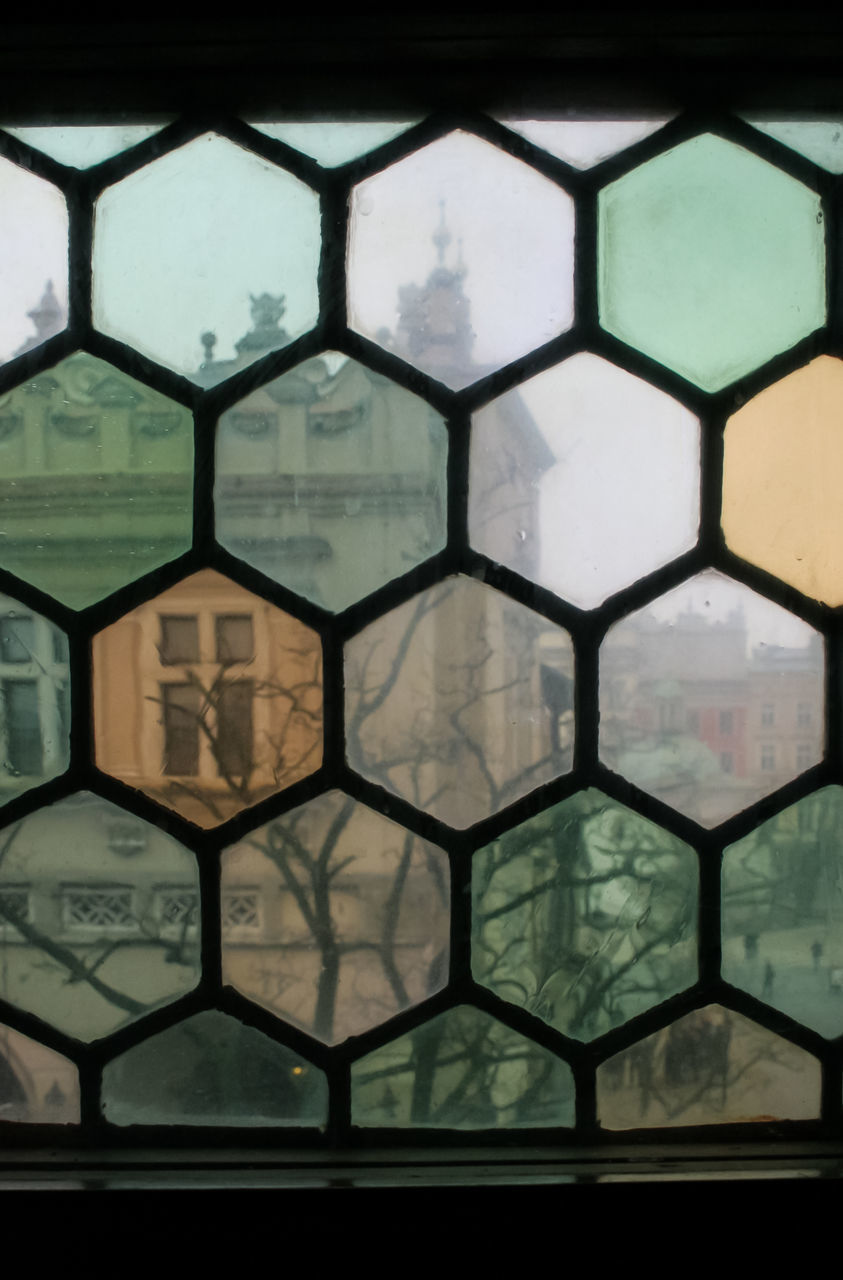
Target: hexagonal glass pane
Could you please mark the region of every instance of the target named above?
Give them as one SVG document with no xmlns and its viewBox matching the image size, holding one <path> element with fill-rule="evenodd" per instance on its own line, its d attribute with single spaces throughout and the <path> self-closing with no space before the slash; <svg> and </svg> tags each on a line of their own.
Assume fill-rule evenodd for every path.
<svg viewBox="0 0 843 1280">
<path fill-rule="evenodd" d="M 321 645 L 317 634 L 296 619 L 215 572 L 204 569 L 127 614 L 93 638 L 93 673 L 96 765 L 200 826 L 214 826 L 250 805 L 293 784 L 319 767 L 322 756 L 322 698 Z"/>
<path fill-rule="evenodd" d="M 69 731 L 70 687 L 66 636 L 53 623 L 6 596 L 0 595 L 0 804 L 63 772 L 69 763 Z"/>
<path fill-rule="evenodd" d="M 339 792 L 333 790 L 249 834 L 222 854 L 222 939 L 223 981 L 329 1044 L 363 1032 L 441 989 L 448 979 L 449 919 L 449 863 L 443 851 Z"/>
<path fill-rule="evenodd" d="M 723 937 L 722 970 L 725 979 L 827 1037 L 843 1033 L 843 821 L 843 789 L 833 785 L 799 801 L 726 850 L 723 862 Z"/>
<path fill-rule="evenodd" d="M 822 759 L 824 652 L 821 636 L 804 622 L 746 587 L 708 569 L 611 627 L 601 650 L 600 685 L 600 753 L 605 763 L 630 781 L 706 827 L 718 824 L 783 785 Z"/>
<path fill-rule="evenodd" d="M 682 842 L 597 790 L 584 791 L 510 830 L 473 856 L 472 972 L 477 981 L 569 1035 L 585 1040 L 604 1033 L 696 981 L 697 864 L 694 852 Z"/>
<path fill-rule="evenodd" d="M 593 119 L 517 119 L 501 116 L 502 123 L 538 146 L 579 169 L 587 169 L 655 133 L 671 119 L 670 115 L 641 118 Z"/>
<path fill-rule="evenodd" d="M 41 809 L 5 830 L 0 841 L 0 996 L 79 1039 L 94 1040 L 191 990 L 199 979 L 198 869 L 194 855 L 163 832 L 92 794 L 83 792 Z"/>
<path fill-rule="evenodd" d="M 835 606 L 843 603 L 843 510 L 839 499 L 843 475 L 843 442 L 840 431 L 840 402 L 843 391 L 843 361 L 824 355 L 761 392 L 728 420 L 725 431 L 722 522 L 727 544 L 738 554 L 809 595 Z"/>
<path fill-rule="evenodd" d="M 731 1010 L 715 1004 L 694 1011 L 606 1061 L 597 1071 L 598 1119 L 603 1128 L 616 1130 L 817 1118 L 820 1112 L 821 1071 L 819 1062 L 803 1050 Z"/>
<path fill-rule="evenodd" d="M 65 328 L 67 321 L 68 244 L 68 214 L 64 195 L 57 187 L 4 158 L 0 158 L 0 275 L 3 281 L 3 306 L 0 312 L 0 362 L 29 351 Z"/>
<path fill-rule="evenodd" d="M 86 169 L 126 150 L 160 131 L 162 124 L 119 125 L 39 126 L 4 127 L 6 131 L 63 164 L 78 169 Z"/>
<path fill-rule="evenodd" d="M 0 398 L 0 562 L 7 568 L 73 608 L 84 607 L 189 549 L 192 539 L 193 424 L 189 410 L 95 357 L 79 351 Z"/>
<path fill-rule="evenodd" d="M 825 322 L 825 252 L 820 197 L 796 180 L 741 147 L 708 133 L 683 143 L 626 174 L 599 193 L 599 311 L 602 327 L 708 391 L 718 390 L 797 342 Z"/>
<path fill-rule="evenodd" d="M 543 782 L 571 769 L 573 736 L 573 652 L 569 634 L 498 591 L 465 576 L 447 578 L 369 625 L 346 645 L 346 746 L 348 762 L 360 773 L 454 827 L 465 828 L 505 807 Z"/>
<path fill-rule="evenodd" d="M 475 548 L 584 608 L 595 608 L 609 595 L 689 549 L 696 540 L 699 516 L 699 422 L 687 409 L 652 386 L 592 354 L 583 352 L 526 382 L 476 413 L 472 424 L 469 500 L 469 534 Z"/>
<path fill-rule="evenodd" d="M 217 435 L 215 504 L 218 540 L 230 551 L 273 578 L 326 608 L 340 610 L 405 572 L 445 546 L 447 434 L 443 418 L 421 399 L 354 361 L 329 351 L 249 394 L 221 417 Z"/>
<path fill-rule="evenodd" d="M 367 1127 L 477 1129 L 570 1126 L 574 1123 L 574 1082 L 568 1065 L 482 1011 L 470 1006 L 457 1006 L 406 1035 L 365 1056 L 352 1066 L 352 1124 Z"/>
<path fill-rule="evenodd" d="M 79 1076 L 76 1066 L 61 1054 L 0 1023 L 0 1121 L 41 1124 L 78 1124 L 80 1120 Z M 0 935 L 5 926 L 0 918 Z"/>
<path fill-rule="evenodd" d="M 276 123 L 248 121 L 253 127 L 268 136 L 279 140 L 311 157 L 324 167 L 333 168 L 364 155 L 402 133 L 416 121 L 343 121 L 321 120 L 305 122 L 289 121 Z"/>
<path fill-rule="evenodd" d="M 311 328 L 318 315 L 317 274 L 320 246 L 318 195 L 290 174 L 219 136 L 207 133 L 106 189 L 96 203 L 93 257 L 93 308 L 96 327 L 203 386 L 213 385 Z"/>
<path fill-rule="evenodd" d="M 103 1112 L 107 1120 L 115 1125 L 318 1126 L 327 1120 L 327 1084 L 323 1073 L 297 1054 L 258 1031 L 214 1010 L 200 1013 L 140 1043 L 108 1064 L 103 1071 Z"/>
<path fill-rule="evenodd" d="M 457 130 L 357 185 L 352 194 L 348 268 L 350 326 L 450 387 L 460 389 L 565 331 L 573 323 L 573 203 L 569 195 L 527 166 L 475 136 Z"/>
<path fill-rule="evenodd" d="M 843 121 L 842 117 L 819 119 L 802 116 L 798 118 L 771 118 L 753 113 L 742 116 L 757 129 L 765 133 L 829 171 L 836 174 L 843 173 Z"/>
</svg>

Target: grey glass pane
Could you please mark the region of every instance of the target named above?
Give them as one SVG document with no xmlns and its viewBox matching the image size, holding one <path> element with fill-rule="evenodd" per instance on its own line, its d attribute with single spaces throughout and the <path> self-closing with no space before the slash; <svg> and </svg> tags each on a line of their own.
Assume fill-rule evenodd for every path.
<svg viewBox="0 0 843 1280">
<path fill-rule="evenodd" d="M 713 1004 L 690 1013 L 605 1062 L 597 1071 L 598 1120 L 605 1129 L 621 1129 L 817 1118 L 820 1108 L 820 1063 L 811 1055 L 731 1010 Z"/>
<path fill-rule="evenodd" d="M 199 940 L 195 904 L 198 899 L 198 871 L 194 855 L 159 830 L 89 793 L 81 793 L 39 810 L 5 830 L 0 841 L 0 996 L 81 1040 L 94 1040 L 193 988 L 199 976 Z M 172 914 L 175 897 L 186 906 L 180 918 Z"/>
<path fill-rule="evenodd" d="M 319 203 L 316 193 L 290 174 L 216 134 L 205 134 L 104 190 L 96 205 L 93 264 L 93 305 L 95 326 L 204 386 L 213 385 L 309 329 L 318 316 L 317 275 L 320 242 Z"/>
<path fill-rule="evenodd" d="M 843 791 L 837 786 L 826 788 L 797 802 L 725 851 L 723 867 L 723 976 L 730 982 L 826 1036 L 835 1037 L 843 1031 Z"/>
<path fill-rule="evenodd" d="M 0 398 L 0 564 L 74 608 L 83 608 L 188 549 L 192 536 L 193 426 L 190 411 L 101 360 L 80 351 Z"/>
<path fill-rule="evenodd" d="M 822 638 L 801 620 L 748 588 L 708 569 L 611 627 L 601 650 L 600 687 L 600 752 L 605 763 L 629 780 L 707 827 L 716 825 L 787 782 L 821 758 L 823 747 L 822 713 L 824 658 Z M 795 733 L 798 706 L 802 705 L 805 724 Z"/>
<path fill-rule="evenodd" d="M 86 126 L 5 126 L 5 131 L 47 154 L 61 163 L 79 169 L 86 169 L 124 151 L 156 133 L 162 128 L 162 124 Z"/>
<path fill-rule="evenodd" d="M 584 1040 L 600 1035 L 689 985 L 696 979 L 697 866 L 694 852 L 675 837 L 594 789 L 578 794 L 514 828 L 473 856 L 472 970 L 475 979 L 504 999 L 519 1005 L 565 1033 Z"/>
<path fill-rule="evenodd" d="M 452 576 L 370 624 L 346 645 L 346 751 L 349 764 L 365 776 L 456 827 L 465 828 L 499 810 L 541 783 L 570 769 L 573 749 L 573 652 L 569 635 L 502 593 L 468 577 Z"/>
<path fill-rule="evenodd" d="M 69 729 L 67 717 L 69 682 L 65 637 L 48 621 L 5 596 L 0 596 L 0 803 L 64 771 L 69 761 Z"/>
<path fill-rule="evenodd" d="M 570 1068 L 547 1051 L 472 1006 L 460 1006 L 436 1017 L 413 1032 L 367 1055 L 352 1066 L 352 1122 L 359 1126 L 476 1129 L 571 1126 L 574 1119 L 574 1086 Z"/>
<path fill-rule="evenodd" d="M 340 610 L 408 570 L 444 546 L 447 434 L 444 422 L 423 400 L 354 361 L 329 351 L 256 390 L 221 417 L 217 435 L 215 505 L 217 537 L 227 549 L 273 578 L 328 609 Z"/>
<path fill-rule="evenodd" d="M 41 1124 L 78 1124 L 80 1120 L 79 1073 L 73 1063 L 59 1053 L 4 1025 L 0 1025 L 0 1121 Z M 5 928 L 0 917 L 0 936 Z"/>
<path fill-rule="evenodd" d="M 327 1085 L 323 1073 L 292 1051 L 230 1017 L 213 1010 L 196 1015 L 147 1040 L 108 1064 L 103 1073 L 103 1113 L 112 1124 L 251 1126 L 286 1125 L 322 1126 L 327 1118 Z"/>
<path fill-rule="evenodd" d="M 68 215 L 64 195 L 53 185 L 4 158 L 0 158 L 0 273 L 3 283 L 3 305 L 0 311 L 0 363 L 34 348 L 63 329 L 67 322 L 68 240 Z"/>
<path fill-rule="evenodd" d="M 329 1044 L 364 1031 L 433 994 L 445 984 L 448 975 L 449 867 L 444 852 L 341 793 L 334 790 L 254 831 L 223 853 L 222 869 L 223 978 L 245 995 Z"/>
</svg>

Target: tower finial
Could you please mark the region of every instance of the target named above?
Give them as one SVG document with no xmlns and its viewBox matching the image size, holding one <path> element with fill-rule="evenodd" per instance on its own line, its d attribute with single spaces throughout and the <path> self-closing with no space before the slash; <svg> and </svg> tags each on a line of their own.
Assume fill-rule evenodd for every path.
<svg viewBox="0 0 843 1280">
<path fill-rule="evenodd" d="M 445 202 L 442 198 L 439 202 L 440 214 L 440 221 L 438 226 L 434 232 L 432 239 L 437 250 L 438 262 L 439 266 L 444 266 L 445 251 L 450 243 L 452 238 L 445 222 Z"/>
</svg>

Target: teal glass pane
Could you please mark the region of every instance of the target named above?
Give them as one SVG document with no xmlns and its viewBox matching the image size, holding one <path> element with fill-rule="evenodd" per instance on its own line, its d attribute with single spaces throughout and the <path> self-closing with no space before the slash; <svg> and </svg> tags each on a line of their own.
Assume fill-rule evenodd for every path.
<svg viewBox="0 0 843 1280">
<path fill-rule="evenodd" d="M 443 548 L 446 536 L 445 510 L 447 435 L 444 420 L 423 400 L 354 361 L 329 351 L 250 393 L 221 417 L 217 433 L 215 506 L 217 537 L 223 546 L 270 577 L 330 610 L 341 610 Z"/>
<path fill-rule="evenodd" d="M 93 314 L 96 327 L 203 386 L 211 386 L 305 332 L 315 323 L 318 313 L 317 276 L 320 246 L 319 200 L 316 193 L 289 173 L 216 134 L 205 134 L 107 188 L 96 203 L 93 256 Z"/>
<path fill-rule="evenodd" d="M 189 410 L 95 357 L 78 352 L 0 398 L 0 564 L 73 608 L 83 608 L 187 550 L 192 540 L 193 422 Z"/>
<path fill-rule="evenodd" d="M 757 129 L 767 134 L 834 174 L 843 173 L 843 118 L 818 120 L 802 119 L 767 119 L 751 113 L 742 117 Z"/>
<path fill-rule="evenodd" d="M 460 1006 L 437 1017 L 412 1032 L 362 1058 L 352 1066 L 352 1122 L 359 1126 L 476 1129 L 570 1126 L 574 1120 L 574 1084 L 569 1066 L 485 1013 L 469 1006 Z"/>
<path fill-rule="evenodd" d="M 415 121 L 326 121 L 314 122 L 249 122 L 254 128 L 270 137 L 281 141 L 311 157 L 325 168 L 337 167 L 361 156 L 396 137 L 410 127 Z"/>
<path fill-rule="evenodd" d="M 116 1125 L 301 1126 L 319 1126 L 327 1120 L 327 1085 L 324 1074 L 300 1056 L 257 1031 L 218 1011 L 204 1011 L 136 1046 L 107 1065 L 103 1073 L 103 1112 L 107 1120 Z"/>
<path fill-rule="evenodd" d="M 78 169 L 86 169 L 126 150 L 158 132 L 164 126 L 160 124 L 139 125 L 14 127 L 7 126 L 4 130 L 63 164 Z"/>
<path fill-rule="evenodd" d="M 584 791 L 512 829 L 473 856 L 472 968 L 475 979 L 504 999 L 519 1005 L 568 1035 L 590 1040 L 674 994 L 696 980 L 697 865 L 693 851 L 670 834 L 597 791 Z"/>
<path fill-rule="evenodd" d="M 796 180 L 742 148 L 713 135 L 701 135 L 658 156 L 606 187 L 599 195 L 599 316 L 604 328 L 706 390 L 716 391 L 789 347 L 825 322 L 824 230 L 819 197 Z"/>
<path fill-rule="evenodd" d="M 722 970 L 725 979 L 829 1038 L 843 1034 L 843 789 L 832 785 L 797 802 L 727 849 L 723 860 L 723 937 Z M 800 710 L 795 706 L 790 710 L 795 724 Z"/>
<path fill-rule="evenodd" d="M 199 977 L 198 870 L 194 854 L 158 829 L 90 793 L 80 793 L 36 811 L 8 829 L 0 837 L 0 997 L 85 1042 L 99 1038 L 194 988 Z"/>
</svg>

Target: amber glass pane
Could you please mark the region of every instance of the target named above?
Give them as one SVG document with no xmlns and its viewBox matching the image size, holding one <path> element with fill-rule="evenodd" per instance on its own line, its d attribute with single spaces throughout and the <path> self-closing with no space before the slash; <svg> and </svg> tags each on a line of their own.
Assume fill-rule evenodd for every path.
<svg viewBox="0 0 843 1280">
<path fill-rule="evenodd" d="M 223 978 L 242 993 L 327 1042 L 332 1044 L 364 1031 L 442 988 L 448 975 L 449 871 L 443 851 L 339 792 L 330 792 L 253 832 L 224 853 L 222 881 Z"/>
<path fill-rule="evenodd" d="M 152 163 L 105 190 L 96 205 L 93 268 L 93 305 L 95 326 L 200 384 L 213 385 L 309 329 L 318 317 L 317 274 L 320 240 L 318 196 L 298 179 L 217 135 L 207 134 Z"/>
<path fill-rule="evenodd" d="M 688 410 L 652 386 L 590 353 L 581 353 L 492 402 L 472 418 L 469 517 L 471 542 L 477 549 L 584 608 L 595 608 L 609 595 L 691 547 L 696 539 L 699 507 L 699 423 Z"/>
<path fill-rule="evenodd" d="M 0 398 L 0 564 L 75 608 L 81 609 L 188 549 L 192 536 L 193 424 L 189 410 L 93 356 L 78 352 Z"/>
<path fill-rule="evenodd" d="M 641 1041 L 604 1063 L 597 1071 L 598 1120 L 605 1129 L 620 1129 L 816 1118 L 820 1108 L 820 1064 L 806 1052 L 730 1010 L 712 1005 L 685 1015 L 669 1027 Z"/>
<path fill-rule="evenodd" d="M 729 981 L 830 1038 L 843 1031 L 843 789 L 829 786 L 799 801 L 726 850 L 723 867 L 723 976 Z"/>
<path fill-rule="evenodd" d="M 321 647 L 317 635 L 302 623 L 213 571 L 205 570 L 188 578 L 129 613 L 94 638 L 94 692 L 97 765 L 204 828 L 213 826 L 261 799 L 294 783 L 319 767 L 322 755 L 322 700 Z M 162 650 L 162 625 L 168 637 L 174 619 L 180 620 L 179 643 L 192 645 L 196 636 L 199 650 L 184 648 L 182 659 Z M 241 646 L 236 654 L 219 652 L 220 635 Z M 243 640 L 249 622 L 255 650 Z"/>
<path fill-rule="evenodd" d="M 831 605 L 843 604 L 843 504 L 839 501 L 843 476 L 843 435 L 840 430 L 840 405 L 843 392 L 843 361 L 823 355 L 806 366 L 764 390 L 728 420 L 725 436 L 722 524 L 728 545 L 737 553 L 808 594 Z"/>
<path fill-rule="evenodd" d="M 68 215 L 64 196 L 56 187 L 4 158 L 0 158 L 0 278 L 2 282 L 2 307 L 0 311 L 0 363 L 36 347 L 65 328 L 67 321 L 68 240 Z"/>
<path fill-rule="evenodd" d="M 693 851 L 668 833 L 593 789 L 579 794 L 515 828 L 475 855 L 473 869 L 472 969 L 474 977 L 502 997 L 524 1007 L 563 1032 L 584 1040 L 602 1034 L 694 982 L 696 975 L 697 866 Z"/>
<path fill-rule="evenodd" d="M 600 689 L 600 739 L 602 760 L 630 781 L 706 826 L 713 826 L 759 799 L 819 761 L 823 748 L 823 645 L 821 637 L 804 622 L 745 587 L 709 569 L 610 628 L 601 652 Z M 800 706 L 804 724 L 795 727 Z"/>
<path fill-rule="evenodd" d="M 716 391 L 795 343 L 825 321 L 825 248 L 819 196 L 783 172 L 729 141 L 707 134 L 685 142 L 639 167 L 600 191 L 599 306 L 601 323 L 612 333 L 709 391 Z"/>
<path fill-rule="evenodd" d="M 312 1126 L 324 1124 L 327 1114 L 327 1088 L 324 1074 L 298 1055 L 254 1029 L 214 1010 L 199 1014 L 139 1044 L 107 1065 L 103 1073 L 103 1113 L 112 1124 L 247 1126 L 294 1125 Z"/>
<path fill-rule="evenodd" d="M 619 119 L 568 119 L 524 120 L 502 117 L 503 123 L 535 144 L 579 169 L 589 168 L 658 131 L 672 117 L 660 116 L 651 118 Z"/>
<path fill-rule="evenodd" d="M 0 996 L 84 1041 L 98 1038 L 191 989 L 199 978 L 198 869 L 193 855 L 161 831 L 89 793 L 81 793 L 37 811 L 4 831 L 0 842 Z"/>
<path fill-rule="evenodd" d="M 340 610 L 413 567 L 444 546 L 447 436 L 444 420 L 422 400 L 352 360 L 328 352 L 249 394 L 222 417 L 217 432 L 215 505 L 218 539 L 227 549 L 273 578 L 330 610 Z"/>
<path fill-rule="evenodd" d="M 359 1126 L 476 1129 L 570 1126 L 574 1118 L 574 1090 L 570 1068 L 548 1052 L 475 1008 L 462 1006 L 445 1013 L 407 1035 L 362 1058 L 352 1066 L 352 1122 Z"/>
<path fill-rule="evenodd" d="M 42 1124 L 78 1124 L 80 1119 L 79 1081 L 77 1069 L 67 1058 L 22 1034 L 0 1023 L 0 1122 L 12 1122 Z M 5 926 L 0 916 L 0 936 Z M 0 910 L 4 891 L 0 887 Z"/>
<path fill-rule="evenodd" d="M 455 827 L 464 828 L 498 811 L 539 784 L 571 768 L 573 736 L 573 654 L 569 635 L 497 591 L 466 577 L 451 577 L 369 625 L 346 646 L 346 746 L 349 763 L 362 774 Z"/>
<path fill-rule="evenodd" d="M 461 388 L 571 327 L 573 319 L 573 203 L 566 193 L 523 164 L 475 136 L 457 130 L 359 184 L 352 193 L 349 251 L 349 321 L 351 326 L 450 387 Z"/>
</svg>

